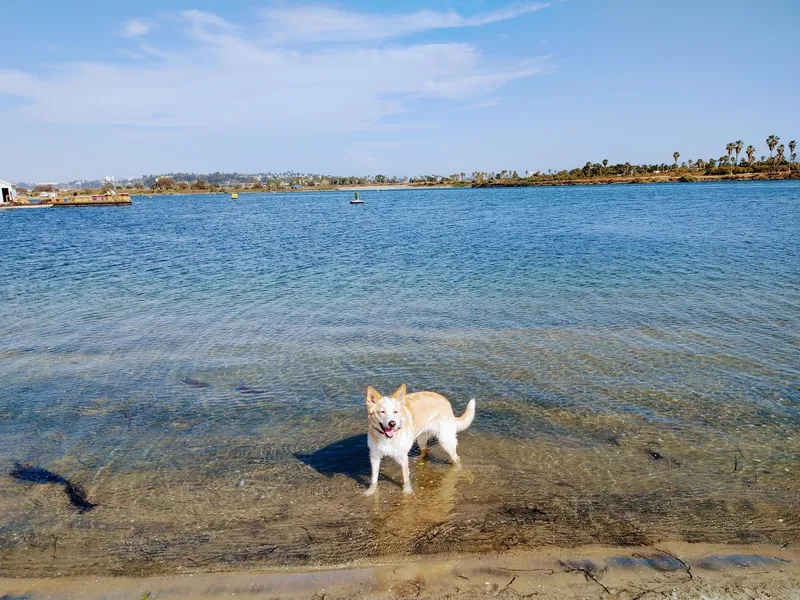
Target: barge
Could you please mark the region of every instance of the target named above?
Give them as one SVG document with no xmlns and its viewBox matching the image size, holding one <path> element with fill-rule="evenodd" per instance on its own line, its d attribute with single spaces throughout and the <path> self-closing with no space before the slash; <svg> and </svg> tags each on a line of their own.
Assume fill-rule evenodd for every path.
<svg viewBox="0 0 800 600">
<path fill-rule="evenodd" d="M 95 206 L 123 206 L 132 204 L 130 194 L 125 193 L 119 194 L 81 195 L 69 196 L 53 199 L 51 203 L 52 207 L 72 207 Z"/>
</svg>

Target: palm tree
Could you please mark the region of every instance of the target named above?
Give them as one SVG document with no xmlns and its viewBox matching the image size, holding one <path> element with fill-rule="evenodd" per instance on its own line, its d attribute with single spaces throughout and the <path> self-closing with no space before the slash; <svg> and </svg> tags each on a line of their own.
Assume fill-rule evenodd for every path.
<svg viewBox="0 0 800 600">
<path fill-rule="evenodd" d="M 675 162 L 675 168 L 677 169 L 678 162 L 679 156 L 680 158 L 680 153 L 676 151 L 676 152 L 673 153 L 673 158 Z"/>
<path fill-rule="evenodd" d="M 735 143 L 731 142 L 726 145 L 726 150 L 728 157 L 728 161 L 730 164 L 730 159 L 733 152 L 735 148 Z M 732 175 L 733 169 L 732 164 L 731 165 L 730 172 Z"/>
<path fill-rule="evenodd" d="M 783 144 L 782 144 L 777 147 L 776 161 L 776 167 L 780 165 L 783 162 L 784 158 L 785 149 Z"/>
<path fill-rule="evenodd" d="M 779 137 L 775 135 L 770 135 L 766 141 L 768 147 L 770 151 L 770 162 L 774 164 L 772 152 L 778 144 L 779 140 Z"/>
<path fill-rule="evenodd" d="M 737 140 L 734 144 L 734 148 L 736 155 L 736 163 L 738 166 L 739 162 L 739 156 L 742 151 L 743 147 L 743 141 L 741 140 Z"/>
<path fill-rule="evenodd" d="M 766 139 L 766 143 L 770 151 L 770 158 L 772 158 L 772 153 L 775 148 L 778 144 L 780 138 L 775 135 L 771 135 Z"/>
<path fill-rule="evenodd" d="M 625 165 L 625 174 L 627 175 L 631 169 L 631 164 L 628 162 L 626 162 Z"/>
<path fill-rule="evenodd" d="M 791 162 L 794 163 L 796 158 L 796 154 L 795 152 L 796 146 L 796 142 L 795 140 L 791 140 L 788 144 L 791 156 Z"/>
<path fill-rule="evenodd" d="M 748 145 L 746 149 L 745 148 L 745 152 L 748 157 L 748 161 L 751 166 L 752 166 L 754 153 L 755 153 L 755 149 L 752 145 Z"/>
<path fill-rule="evenodd" d="M 608 163 L 608 159 L 603 159 L 602 163 L 603 167 L 603 173 L 605 174 L 607 167 Z"/>
</svg>

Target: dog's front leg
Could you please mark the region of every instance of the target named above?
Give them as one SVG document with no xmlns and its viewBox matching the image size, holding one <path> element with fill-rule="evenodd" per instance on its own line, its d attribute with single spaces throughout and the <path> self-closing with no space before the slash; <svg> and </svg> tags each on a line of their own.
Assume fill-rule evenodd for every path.
<svg viewBox="0 0 800 600">
<path fill-rule="evenodd" d="M 372 496 L 376 491 L 379 474 L 379 470 L 380 466 L 381 458 L 379 455 L 370 453 L 371 471 L 371 483 L 368 489 L 363 493 L 367 496 Z"/>
<path fill-rule="evenodd" d="M 409 461 L 407 453 L 399 461 L 402 469 L 403 481 L 403 490 L 404 494 L 412 494 L 412 488 L 410 482 L 409 465 Z"/>
</svg>

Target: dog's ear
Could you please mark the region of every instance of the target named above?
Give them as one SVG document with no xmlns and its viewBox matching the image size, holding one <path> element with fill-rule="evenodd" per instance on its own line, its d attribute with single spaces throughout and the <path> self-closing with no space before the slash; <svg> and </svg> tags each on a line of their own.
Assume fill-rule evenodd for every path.
<svg viewBox="0 0 800 600">
<path fill-rule="evenodd" d="M 375 389 L 371 386 L 368 386 L 366 390 L 366 396 L 365 401 L 368 408 L 372 408 L 376 401 L 381 398 L 381 394 Z"/>
<path fill-rule="evenodd" d="M 398 387 L 392 395 L 392 397 L 398 400 L 402 401 L 405 399 L 406 391 L 406 384 L 402 384 L 402 385 Z"/>
</svg>

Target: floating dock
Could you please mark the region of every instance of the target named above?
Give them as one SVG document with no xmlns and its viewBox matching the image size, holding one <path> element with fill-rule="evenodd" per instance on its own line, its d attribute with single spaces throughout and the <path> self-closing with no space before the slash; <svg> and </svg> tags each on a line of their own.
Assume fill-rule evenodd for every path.
<svg viewBox="0 0 800 600">
<path fill-rule="evenodd" d="M 120 194 L 112 194 L 76 196 L 57 198 L 52 201 L 51 206 L 56 207 L 73 207 L 96 206 L 124 206 L 132 204 L 130 194 L 124 193 Z"/>
<path fill-rule="evenodd" d="M 76 196 L 67 196 L 46 201 L 34 203 L 27 203 L 19 202 L 12 204 L 0 204 L 0 210 L 7 210 L 62 207 L 112 206 L 128 206 L 133 204 L 129 193 L 121 194 L 86 195 Z"/>
</svg>

